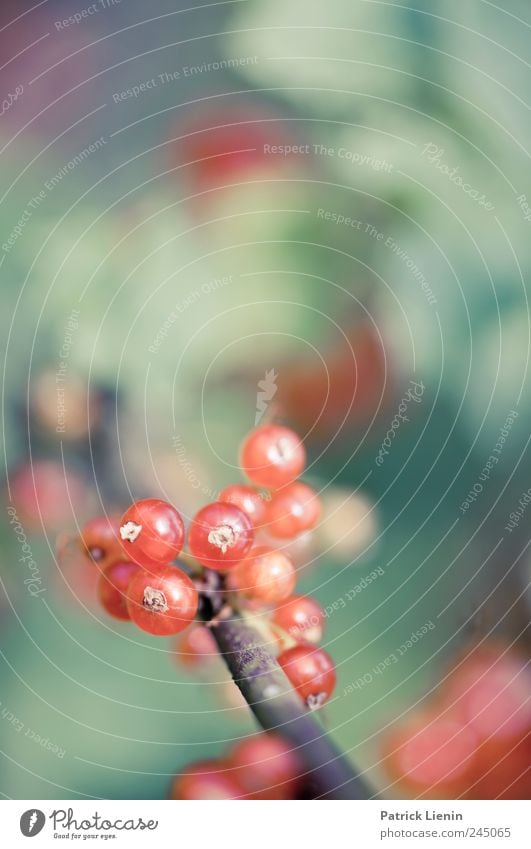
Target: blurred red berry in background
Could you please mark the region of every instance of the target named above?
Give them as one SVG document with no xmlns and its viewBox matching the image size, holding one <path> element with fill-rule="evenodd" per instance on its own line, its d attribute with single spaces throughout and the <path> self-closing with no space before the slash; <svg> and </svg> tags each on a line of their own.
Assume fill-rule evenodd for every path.
<svg viewBox="0 0 531 849">
<path fill-rule="evenodd" d="M 195 668 L 200 668 L 206 665 L 210 666 L 215 664 L 220 660 L 220 656 L 216 642 L 209 628 L 200 625 L 191 628 L 177 638 L 174 648 L 174 653 L 177 660 L 186 667 Z"/>
<path fill-rule="evenodd" d="M 171 785 L 170 792 L 170 798 L 176 800 L 231 800 L 241 798 L 244 792 L 232 774 L 230 768 L 221 761 L 211 760 L 204 760 L 191 765 L 186 768 L 186 772 L 176 776 Z"/>
<path fill-rule="evenodd" d="M 266 173 L 284 173 L 290 165 L 293 156 L 286 156 L 277 148 L 281 145 L 286 146 L 296 143 L 279 116 L 248 106 L 244 108 L 217 110 L 211 107 L 198 113 L 190 120 L 176 126 L 174 132 L 175 141 L 170 144 L 170 158 L 172 166 L 182 166 L 182 178 L 190 183 L 195 193 L 205 192 L 229 184 L 252 179 L 253 175 L 262 176 Z"/>
<path fill-rule="evenodd" d="M 234 776 L 248 794 L 247 798 L 267 800 L 278 799 L 291 799 L 295 797 L 300 784 L 301 764 L 296 750 L 280 737 L 270 733 L 265 733 L 243 740 L 234 747 L 228 758 L 228 762 L 234 769 Z"/>
<path fill-rule="evenodd" d="M 11 500 L 21 522 L 31 531 L 61 531 L 82 516 L 87 507 L 89 495 L 86 483 L 74 472 L 64 468 L 61 464 L 52 460 L 37 460 L 32 463 L 26 463 L 10 476 L 9 481 Z"/>
<path fill-rule="evenodd" d="M 288 362 L 282 366 L 283 379 L 279 385 L 278 402 L 287 418 L 294 424 L 295 429 L 308 435 L 308 441 L 332 439 L 346 430 L 366 425 L 377 412 L 381 404 L 386 402 L 389 389 L 386 356 L 382 341 L 372 323 L 366 321 L 359 324 L 347 333 L 349 338 L 323 352 L 324 362 L 304 360 Z"/>
<path fill-rule="evenodd" d="M 424 710 L 392 728 L 385 736 L 383 744 L 384 768 L 389 776 L 398 783 L 401 790 L 414 798 L 454 799 L 464 795 L 475 773 L 477 766 L 477 750 L 478 740 L 476 734 L 457 719 L 441 715 L 436 710 Z M 394 794 L 393 786 L 388 786 L 385 791 L 392 799 Z"/>
<path fill-rule="evenodd" d="M 479 741 L 477 771 L 469 793 L 471 798 L 500 798 L 515 799 L 528 798 L 531 790 L 531 668 L 529 662 L 515 648 L 491 642 L 476 647 L 461 659 L 443 687 L 444 702 L 450 711 L 475 733 Z"/>
</svg>

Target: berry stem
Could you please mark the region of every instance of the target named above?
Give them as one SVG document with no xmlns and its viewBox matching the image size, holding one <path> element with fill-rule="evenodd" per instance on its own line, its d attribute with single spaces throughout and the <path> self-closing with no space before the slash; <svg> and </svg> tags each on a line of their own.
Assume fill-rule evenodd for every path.
<svg viewBox="0 0 531 849">
<path fill-rule="evenodd" d="M 263 646 L 263 641 L 258 632 L 236 613 L 232 618 L 217 623 L 211 628 L 220 651 L 236 683 L 257 719 L 264 729 L 278 732 L 296 748 L 309 773 L 308 785 L 312 798 L 343 799 L 367 799 L 373 795 L 364 781 L 354 770 L 344 755 L 338 752 L 314 717 L 307 711 L 274 658 Z"/>
</svg>

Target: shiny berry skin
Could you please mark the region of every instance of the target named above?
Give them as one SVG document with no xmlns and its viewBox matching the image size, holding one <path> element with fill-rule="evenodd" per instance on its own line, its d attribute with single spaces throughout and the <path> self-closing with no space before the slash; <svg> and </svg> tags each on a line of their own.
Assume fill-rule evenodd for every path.
<svg viewBox="0 0 531 849">
<path fill-rule="evenodd" d="M 136 563 L 121 561 L 116 561 L 108 566 L 100 575 L 98 579 L 97 590 L 98 600 L 107 613 L 116 619 L 129 620 L 130 616 L 127 606 L 127 592 L 131 580 L 140 568 Z"/>
<path fill-rule="evenodd" d="M 426 710 L 391 730 L 384 743 L 385 767 L 390 776 L 397 781 L 404 790 L 415 798 L 421 797 L 438 799 L 443 798 L 454 799 L 466 791 L 473 779 L 477 762 L 477 736 L 456 718 Z"/>
<path fill-rule="evenodd" d="M 105 569 L 113 562 L 117 560 L 123 560 L 123 551 L 120 539 L 120 516 L 98 516 L 86 523 L 81 532 L 81 543 L 91 558 L 101 569 Z"/>
<path fill-rule="evenodd" d="M 303 769 L 296 751 L 278 735 L 265 732 L 243 740 L 234 747 L 227 761 L 234 769 L 234 775 L 247 794 L 245 798 L 262 800 L 291 799 L 295 798 Z"/>
<path fill-rule="evenodd" d="M 185 629 L 195 617 L 198 605 L 198 592 L 190 579 L 180 568 L 170 567 L 158 567 L 152 571 L 140 569 L 130 582 L 127 594 L 127 607 L 131 620 L 142 630 L 155 635 L 162 636 L 175 634 Z"/>
<path fill-rule="evenodd" d="M 174 651 L 176 657 L 180 663 L 187 667 L 195 668 L 206 664 L 210 664 L 220 659 L 220 657 L 216 642 L 209 628 L 199 625 L 190 629 L 178 638 Z"/>
<path fill-rule="evenodd" d="M 120 529 L 123 550 L 126 554 L 127 558 L 145 567 L 164 566 L 171 562 L 181 551 L 184 540 L 184 526 L 181 516 L 173 506 L 163 500 L 150 498 L 142 500 L 133 504 L 122 517 Z"/>
<path fill-rule="evenodd" d="M 243 442 L 240 453 L 240 463 L 245 474 L 254 484 L 273 489 L 279 488 L 291 482 L 301 474 L 305 466 L 306 460 L 306 453 L 303 443 L 297 434 L 290 429 L 283 426 L 272 424 L 259 426 L 250 433 Z"/>
<path fill-rule="evenodd" d="M 260 491 L 254 487 L 243 484 L 234 484 L 225 488 L 219 495 L 220 502 L 233 504 L 246 514 L 253 524 L 254 528 L 261 526 L 264 522 L 266 511 L 266 503 Z"/>
<path fill-rule="evenodd" d="M 319 708 L 329 699 L 335 687 L 336 681 L 335 665 L 331 657 L 323 650 L 301 643 L 282 652 L 277 658 L 278 662 L 291 683 L 301 697 L 311 709 Z"/>
<path fill-rule="evenodd" d="M 190 526 L 188 538 L 188 543 L 191 554 L 202 564 L 210 569 L 222 571 L 232 569 L 246 554 L 253 543 L 254 533 L 251 521 L 243 511 L 234 505 L 220 502 L 214 502 L 203 507 L 195 516 Z"/>
<path fill-rule="evenodd" d="M 203 760 L 187 767 L 186 772 L 181 775 L 176 776 L 171 785 L 170 798 L 177 800 L 231 800 L 241 798 L 244 792 L 232 774 L 231 770 L 220 761 L 210 760 Z"/>
<path fill-rule="evenodd" d="M 265 546 L 258 546 L 251 549 L 247 556 L 237 565 L 234 575 L 234 583 L 239 593 L 247 599 L 265 604 L 274 604 L 282 601 L 290 596 L 296 584 L 296 571 L 290 559 L 281 551 Z"/>
<path fill-rule="evenodd" d="M 271 500 L 267 507 L 266 516 L 266 530 L 273 537 L 283 539 L 291 539 L 314 527 L 318 522 L 321 512 L 320 500 L 314 489 L 302 482 L 296 481 L 273 493 Z"/>
<path fill-rule="evenodd" d="M 324 614 L 323 610 L 317 601 L 309 596 L 295 595 L 288 598 L 273 611 L 272 622 L 298 641 L 304 641 L 317 644 L 322 640 L 324 629 Z"/>
</svg>

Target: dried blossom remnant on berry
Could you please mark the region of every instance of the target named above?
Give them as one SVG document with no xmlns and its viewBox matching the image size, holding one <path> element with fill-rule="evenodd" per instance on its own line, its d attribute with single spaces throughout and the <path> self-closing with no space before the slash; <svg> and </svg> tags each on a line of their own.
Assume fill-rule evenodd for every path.
<svg viewBox="0 0 531 849">
<path fill-rule="evenodd" d="M 308 708 L 313 711 L 319 709 L 327 701 L 327 695 L 324 691 L 319 693 L 314 695 L 314 694 L 309 695 L 306 701 Z"/>
<path fill-rule="evenodd" d="M 221 550 L 222 554 L 225 554 L 236 542 L 236 534 L 233 528 L 228 523 L 215 528 L 208 533 L 208 542 Z"/>
<path fill-rule="evenodd" d="M 123 541 L 128 541 L 132 543 L 137 539 L 139 535 L 142 530 L 142 525 L 139 525 L 131 521 L 129 521 L 120 527 L 120 536 Z"/>
<path fill-rule="evenodd" d="M 149 586 L 147 586 L 144 591 L 143 600 L 143 607 L 152 612 L 166 612 L 169 608 L 165 595 L 162 591 Z"/>
</svg>

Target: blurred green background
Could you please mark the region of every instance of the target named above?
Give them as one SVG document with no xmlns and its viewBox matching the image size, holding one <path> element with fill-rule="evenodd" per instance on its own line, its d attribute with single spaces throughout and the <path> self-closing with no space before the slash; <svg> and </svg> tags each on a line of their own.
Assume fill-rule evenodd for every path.
<svg viewBox="0 0 531 849">
<path fill-rule="evenodd" d="M 493 633 L 524 648 L 529 609 L 526 517 L 510 532 L 505 527 L 530 483 L 528 470 L 530 209 L 529 128 L 529 3 L 515 0 L 501 8 L 481 0 L 408 4 L 362 0 L 245 0 L 192 7 L 170 0 L 87 6 L 51 0 L 30 11 L 30 4 L 3 2 L 0 14 L 3 113 L 0 119 L 2 392 L 4 489 L 1 534 L 0 794 L 9 798 L 164 798 L 170 776 L 191 760 L 216 754 L 255 728 L 249 713 L 211 678 L 200 678 L 174 661 L 171 645 L 106 619 L 94 603 L 93 585 L 79 562 L 61 569 L 54 554 L 57 533 L 74 532 L 91 516 L 125 506 L 134 496 L 164 495 L 187 517 L 237 477 L 237 445 L 256 421 L 258 384 L 271 369 L 275 374 L 274 411 L 304 436 L 310 457 L 308 479 L 322 491 L 326 515 L 314 541 L 297 553 L 301 591 L 314 593 L 328 612 L 325 645 L 338 664 L 339 686 L 323 717 L 335 739 L 380 788 L 387 785 L 379 764 L 382 730 L 436 687 L 442 671 L 467 641 Z M 428 622 L 422 638 L 382 675 L 373 669 Z M 31 595 L 21 541 L 29 545 L 39 592 Z M 493 469 L 480 478 L 504 428 L 507 433 Z M 387 435 L 401 403 L 408 409 L 391 439 Z M 421 388 L 418 402 L 405 398 L 413 383 Z M 17 536 L 10 507 L 14 509 L 26 537 Z M 467 495 L 482 480 L 481 492 L 463 508 Z"/>
</svg>

